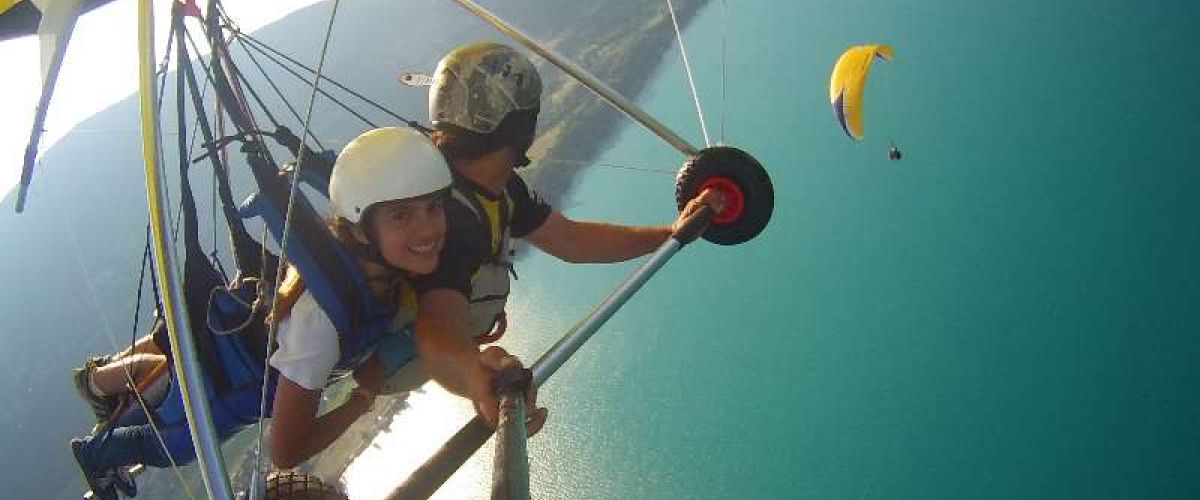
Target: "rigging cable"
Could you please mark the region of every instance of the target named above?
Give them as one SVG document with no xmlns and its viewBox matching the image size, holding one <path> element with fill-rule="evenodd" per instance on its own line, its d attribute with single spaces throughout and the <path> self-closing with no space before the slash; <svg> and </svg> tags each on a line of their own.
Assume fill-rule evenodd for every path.
<svg viewBox="0 0 1200 500">
<path fill-rule="evenodd" d="M 303 118 L 270 77 L 254 55 L 245 45 L 245 42 L 239 38 L 238 40 L 249 59 L 257 68 L 272 89 L 295 119 L 297 123 L 303 122 Z M 321 150 L 326 149 L 323 145 L 313 133 L 309 130 L 308 137 L 314 141 Z"/>
<path fill-rule="evenodd" d="M 248 80 L 238 65 L 233 64 L 228 41 L 222 38 L 221 42 L 225 45 L 221 48 L 222 57 L 230 61 L 226 66 L 232 71 L 229 80 L 240 98 L 244 100 L 244 94 L 240 94 L 243 86 L 250 94 L 258 106 L 264 113 L 273 126 L 277 127 L 280 126 L 280 122 L 269 109 L 262 98 L 254 88 L 254 87 L 248 84 Z M 246 106 L 245 112 L 250 120 L 254 121 L 253 114 L 248 110 L 249 106 Z"/>
<path fill-rule="evenodd" d="M 706 147 L 711 147 L 711 143 L 704 116 L 688 59 L 682 35 L 671 0 L 666 0 L 672 22 L 679 44 L 681 54 L 687 78 L 698 115 L 701 128 L 705 141 Z"/>
<path fill-rule="evenodd" d="M 222 277 L 222 283 L 228 283 L 229 277 L 219 258 L 216 211 L 217 201 L 217 184 L 218 168 L 214 167 L 211 176 L 211 184 L 210 217 L 212 233 L 213 251 L 207 256 Z M 211 80 L 206 78 L 200 92 L 199 101 L 193 103 L 197 115 L 192 125 L 191 136 L 186 158 L 193 158 L 195 154 L 196 142 L 200 130 L 201 121 L 207 119 L 202 109 L 198 107 L 203 105 Z M 191 47 L 196 59 L 205 70 L 205 75 L 209 74 L 204 63 L 198 45 L 184 24 L 182 30 Z M 177 63 L 177 78 L 183 77 L 182 64 Z M 190 57 L 186 64 L 190 67 L 192 58 Z M 176 234 L 177 232 L 178 221 L 176 221 Z M 173 233 L 173 237 L 178 235 Z"/>
<path fill-rule="evenodd" d="M 721 50 L 721 99 L 720 122 L 720 143 L 726 144 L 726 129 L 727 107 L 726 91 L 727 83 L 726 77 L 727 71 L 727 51 L 728 29 L 728 5 L 727 0 L 722 0 L 722 27 Z"/>
<path fill-rule="evenodd" d="M 188 497 L 195 500 L 196 496 L 192 489 L 184 478 L 176 460 L 171 454 L 167 452 L 167 457 L 172 469 Z M 127 369 L 125 373 L 127 382 L 132 386 L 132 391 L 144 413 L 149 417 L 150 413 L 149 407 L 134 383 L 131 374 Z M 147 418 L 148 424 L 162 448 L 168 450 L 161 432 L 156 423 L 151 418 Z M 157 118 L 161 115 L 162 91 L 160 90 L 157 101 L 150 108 L 151 118 L 156 118 L 151 122 L 156 124 Z M 166 71 L 170 55 L 169 50 L 160 66 L 161 82 L 160 89 L 165 88 Z M 156 309 L 161 310 L 164 306 L 158 286 L 157 280 L 151 280 L 157 300 Z M 165 180 L 165 167 L 163 162 L 154 161 L 156 174 Z M 74 238 L 74 233 L 70 232 L 78 261 L 82 267 L 82 258 L 80 254 L 78 242 Z M 163 152 L 161 144 L 157 141 L 152 141 L 154 145 L 154 156 L 161 158 Z M 86 280 L 93 303 L 97 303 L 96 292 L 90 280 Z M 176 252 L 175 247 L 167 245 L 160 250 L 171 254 Z M 177 256 L 172 255 L 171 259 L 163 257 L 163 262 L 178 262 Z M 143 21 L 146 17 L 145 4 L 141 4 L 140 9 Z M 138 38 L 144 38 L 146 29 L 144 21 Z M 111 331 L 106 330 L 110 338 L 110 342 L 114 342 L 114 351 L 116 347 Z M 151 262 L 151 271 L 155 273 L 155 264 Z M 169 193 L 164 191 L 163 195 L 169 199 Z M 107 318 L 104 317 L 106 328 L 108 328 Z M 166 314 L 160 314 L 164 319 Z M 172 26 L 173 33 L 176 27 Z M 156 136 L 159 131 L 155 130 Z M 145 130 L 142 135 L 146 135 Z M 169 206 L 164 208 L 169 210 Z"/>
<path fill-rule="evenodd" d="M 542 158 L 535 161 L 541 162 L 558 163 L 569 165 L 587 167 L 591 166 L 607 168 L 628 170 L 652 173 L 675 175 L 677 171 L 665 169 L 643 166 L 620 164 L 616 163 L 594 162 L 564 159 L 546 158 Z"/>
<path fill-rule="evenodd" d="M 306 149 L 306 145 L 302 142 L 298 152 L 292 177 L 286 214 L 284 220 L 284 226 L 279 247 L 280 251 L 273 290 L 278 290 L 283 277 L 291 223 L 296 196 L 299 190 L 299 181 Z M 338 8 L 341 0 L 334 0 L 327 27 L 322 49 L 313 81 L 303 127 L 304 132 L 300 136 L 303 140 L 309 128 L 312 113 L 316 98 Z M 255 461 L 253 479 L 256 485 L 261 465 L 263 433 L 262 416 L 266 411 L 266 398 L 270 369 L 264 370 L 256 444 Z M 267 346 L 275 343 L 278 321 L 271 321 L 268 327 Z M 277 318 L 279 305 L 278 293 L 272 297 L 269 317 Z M 269 356 L 263 362 L 269 366 Z M 251 488 L 252 493 L 258 488 Z"/>
<path fill-rule="evenodd" d="M 368 126 L 372 128 L 378 128 L 378 125 L 373 122 L 369 119 L 353 109 L 351 107 L 322 89 L 316 91 L 343 109 L 350 114 L 362 121 Z M 286 71 L 301 81 L 305 81 L 304 77 L 293 69 L 281 63 L 266 52 L 260 51 L 261 54 L 274 62 Z M 250 46 L 243 43 L 243 48 L 249 48 Z M 235 33 L 235 38 L 238 36 Z"/>
<path fill-rule="evenodd" d="M 158 93 L 156 103 L 155 112 L 161 114 L 162 105 L 166 84 L 167 71 L 169 67 L 170 55 L 173 45 L 173 36 L 169 36 L 164 57 L 158 67 L 158 74 L 160 79 L 158 83 Z M 172 234 L 172 238 L 175 237 L 178 225 L 178 219 L 172 215 L 170 204 L 166 206 L 168 220 L 175 220 Z M 166 194 L 166 199 L 170 199 L 169 183 L 164 183 L 164 190 Z"/>
<path fill-rule="evenodd" d="M 231 83 L 230 87 L 235 92 L 239 106 L 247 118 L 253 124 L 252 128 L 257 130 L 257 125 L 253 125 L 254 119 L 252 113 L 249 112 L 249 107 L 245 101 L 244 94 L 241 93 L 242 83 L 246 81 L 245 77 L 238 66 L 234 65 L 228 57 L 228 51 L 227 46 L 220 49 L 210 46 L 215 54 L 219 52 L 221 57 L 226 58 L 230 63 L 226 65 L 233 71 L 228 77 Z M 244 85 L 260 108 L 266 115 L 268 119 L 275 127 L 279 127 L 279 122 L 271 112 L 254 88 L 248 85 Z M 207 76 L 209 73 L 208 68 L 202 64 L 205 70 Z M 195 41 L 191 41 L 194 47 Z M 191 37 L 189 33 L 189 41 Z"/>
<path fill-rule="evenodd" d="M 251 94 L 258 102 L 258 106 L 263 108 L 263 113 L 266 113 L 266 119 L 270 120 L 272 124 L 278 124 L 278 120 L 275 119 L 275 115 L 271 115 L 271 110 L 264 106 L 263 102 L 251 88 Z M 209 82 L 212 78 L 209 70 L 209 66 L 204 63 L 204 58 L 196 58 L 200 63 L 200 67 L 204 69 L 205 84 Z M 187 41 L 192 44 L 192 49 L 196 54 L 200 54 L 200 50 L 190 31 L 185 30 L 187 37 Z M 210 47 L 210 52 L 215 54 L 217 49 Z M 238 103 L 242 106 L 245 106 L 245 104 Z"/>
<path fill-rule="evenodd" d="M 251 36 L 242 32 L 233 27 L 229 27 L 231 31 L 245 46 L 247 41 L 257 49 L 260 53 L 282 67 L 286 67 L 283 63 L 266 52 L 272 53 L 305 70 L 310 74 L 315 73 L 313 69 L 288 56 Z M 416 129 L 428 134 L 431 130 L 420 123 L 397 114 L 367 97 L 342 84 L 337 81 L 323 75 L 319 78 L 329 83 L 388 115 Z"/>
<path fill-rule="evenodd" d="M 59 206 L 58 213 L 62 224 L 66 229 L 77 264 L 80 270 L 79 274 L 83 279 L 92 306 L 101 320 L 101 324 L 114 352 L 120 352 L 121 350 L 108 316 L 101 307 L 95 285 L 87 270 L 76 234 L 65 214 Z M 138 389 L 130 369 L 127 365 L 123 367 L 123 372 L 130 391 L 147 417 L 147 421 L 163 450 L 168 450 L 164 439 L 154 419 L 150 417 L 152 410 Z M 196 500 L 173 456 L 168 451 L 167 456 L 178 479 L 183 486 L 188 497 L 192 500 Z M 110 432 L 116 427 L 110 426 L 105 432 Z M 107 446 L 110 441 L 105 441 L 102 445 Z"/>
<path fill-rule="evenodd" d="M 151 247 L 150 240 L 150 229 L 149 222 L 146 223 L 146 235 L 137 288 L 131 332 L 130 350 L 131 352 L 138 338 L 138 329 L 140 317 L 140 309 L 142 300 L 146 270 L 150 261 L 150 251 Z"/>
<path fill-rule="evenodd" d="M 250 247 L 256 245 L 241 224 L 234 223 L 240 218 L 234 205 L 228 183 L 227 159 L 222 148 L 216 155 L 211 151 L 206 155 L 212 163 L 212 199 L 211 210 L 214 250 L 209 256 L 214 268 L 221 276 L 221 285 L 211 288 L 205 311 L 213 311 L 213 298 L 218 289 L 228 290 L 229 276 L 219 259 L 217 247 L 216 208 L 219 199 L 227 224 L 235 263 L 240 275 L 242 271 L 248 270 L 247 264 L 253 261 Z M 194 70 L 190 60 L 180 64 L 181 77 L 186 77 L 189 87 L 192 105 L 197 114 L 199 131 L 203 133 L 206 143 L 215 145 L 214 137 L 205 112 L 203 96 L 195 91 L 197 81 Z M 220 329 L 213 328 L 211 322 L 207 322 L 208 328 L 215 331 Z M 218 113 L 218 127 L 224 127 Z M 199 254 L 199 245 L 196 241 L 195 252 Z M 260 274 L 260 271 L 252 271 L 252 274 Z"/>
</svg>

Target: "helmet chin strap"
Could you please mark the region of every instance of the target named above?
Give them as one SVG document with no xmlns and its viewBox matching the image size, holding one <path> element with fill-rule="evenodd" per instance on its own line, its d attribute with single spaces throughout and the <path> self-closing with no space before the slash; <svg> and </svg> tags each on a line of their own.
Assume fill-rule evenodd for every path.
<svg viewBox="0 0 1200 500">
<path fill-rule="evenodd" d="M 371 245 L 369 248 L 370 261 L 371 260 L 392 272 L 398 274 L 404 274 L 407 272 L 391 264 L 384 258 L 380 249 L 376 245 Z"/>
<path fill-rule="evenodd" d="M 527 154 L 532 145 L 534 138 L 534 134 L 532 131 L 524 136 L 513 141 L 514 155 L 514 168 L 521 168 L 530 165 L 531 161 Z"/>
<path fill-rule="evenodd" d="M 373 232 L 368 230 L 360 226 L 359 229 L 363 233 L 367 240 L 365 245 L 360 243 L 361 257 L 384 268 L 392 274 L 404 276 L 408 274 L 406 271 L 389 263 L 382 254 L 381 248 L 378 244 Z"/>
</svg>

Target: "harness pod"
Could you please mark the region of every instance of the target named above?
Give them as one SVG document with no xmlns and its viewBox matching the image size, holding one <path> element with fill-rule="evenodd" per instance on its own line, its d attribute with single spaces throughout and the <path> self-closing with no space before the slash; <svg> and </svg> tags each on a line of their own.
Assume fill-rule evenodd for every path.
<svg viewBox="0 0 1200 500">
<path fill-rule="evenodd" d="M 513 207 L 506 188 L 498 201 L 490 200 L 477 193 L 468 193 L 455 186 L 451 190 L 451 196 L 474 214 L 478 221 L 488 228 L 490 255 L 472 276 L 468 318 L 468 332 L 480 345 L 495 342 L 503 336 L 507 327 L 506 304 L 510 289 L 510 275 L 514 276 L 509 221 L 512 216 Z"/>
</svg>

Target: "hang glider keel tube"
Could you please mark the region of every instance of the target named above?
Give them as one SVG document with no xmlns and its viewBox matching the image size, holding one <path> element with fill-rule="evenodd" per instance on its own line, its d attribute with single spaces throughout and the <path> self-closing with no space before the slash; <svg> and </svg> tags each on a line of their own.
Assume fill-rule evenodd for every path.
<svg viewBox="0 0 1200 500">
<path fill-rule="evenodd" d="M 529 500 L 529 480 L 527 446 L 526 408 L 525 394 L 532 384 L 532 373 L 529 369 L 519 368 L 511 368 L 500 372 L 492 382 L 492 387 L 498 397 L 499 404 L 496 449 L 493 464 L 492 497 L 508 500 Z"/>
<path fill-rule="evenodd" d="M 689 160 L 679 174 L 676 189 L 676 200 L 680 209 L 704 189 L 721 191 L 727 201 L 721 212 L 716 213 L 707 205 L 696 212 L 636 270 L 613 291 L 586 317 L 571 329 L 534 364 L 530 373 L 533 386 L 541 386 L 556 371 L 661 268 L 679 251 L 698 237 L 723 245 L 736 245 L 753 239 L 765 228 L 773 211 L 773 188 L 762 165 L 747 153 L 732 147 L 714 147 L 703 150 Z M 519 499 L 528 497 L 528 460 L 525 454 L 524 402 L 521 394 L 501 390 L 501 420 L 493 478 L 493 498 Z M 430 497 L 494 432 L 477 416 L 464 426 L 423 465 L 386 498 L 392 500 Z M 506 422 L 505 410 L 514 410 Z"/>
</svg>

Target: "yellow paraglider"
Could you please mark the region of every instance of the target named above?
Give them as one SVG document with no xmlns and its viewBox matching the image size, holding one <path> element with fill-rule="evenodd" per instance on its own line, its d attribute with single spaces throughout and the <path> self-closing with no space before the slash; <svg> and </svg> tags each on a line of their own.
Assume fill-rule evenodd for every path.
<svg viewBox="0 0 1200 500">
<path fill-rule="evenodd" d="M 851 47 L 842 54 L 833 68 L 830 81 L 830 99 L 836 120 L 848 136 L 856 140 L 861 140 L 864 134 L 862 120 L 862 103 L 865 83 L 873 61 L 877 57 L 884 60 L 891 60 L 894 55 L 893 49 L 888 45 L 877 44 Z"/>
</svg>

